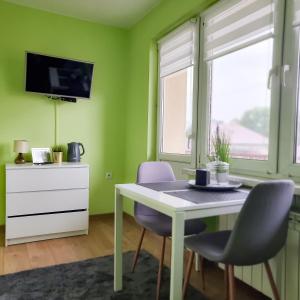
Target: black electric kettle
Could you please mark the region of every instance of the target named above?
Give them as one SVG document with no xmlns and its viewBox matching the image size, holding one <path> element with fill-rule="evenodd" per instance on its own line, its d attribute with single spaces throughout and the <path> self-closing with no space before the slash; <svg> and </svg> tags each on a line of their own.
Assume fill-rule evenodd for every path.
<svg viewBox="0 0 300 300">
<path fill-rule="evenodd" d="M 83 147 L 82 143 L 72 142 L 70 143 L 68 143 L 68 145 L 67 158 L 68 162 L 80 162 L 80 157 L 85 153 L 84 146 Z M 80 152 L 80 147 L 82 148 L 82 152 Z"/>
</svg>

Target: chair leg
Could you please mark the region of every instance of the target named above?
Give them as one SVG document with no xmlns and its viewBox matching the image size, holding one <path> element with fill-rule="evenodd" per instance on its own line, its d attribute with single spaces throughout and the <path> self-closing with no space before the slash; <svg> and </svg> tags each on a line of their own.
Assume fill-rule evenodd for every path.
<svg viewBox="0 0 300 300">
<path fill-rule="evenodd" d="M 234 269 L 234 265 L 228 265 L 228 273 L 229 289 L 229 300 L 235 300 L 235 284 Z"/>
<path fill-rule="evenodd" d="M 133 273 L 135 269 L 138 259 L 141 247 L 145 233 L 146 229 L 144 228 L 142 228 L 142 232 L 140 238 L 137 249 L 135 253 L 133 261 L 132 268 L 131 272 Z"/>
<path fill-rule="evenodd" d="M 201 271 L 202 287 L 204 291 L 205 289 L 205 274 L 204 267 L 205 261 L 204 257 L 200 256 L 200 265 Z"/>
<path fill-rule="evenodd" d="M 183 294 L 182 299 L 184 299 L 186 295 L 186 293 L 190 278 L 192 267 L 195 254 L 193 251 L 190 251 L 189 255 L 188 262 L 186 270 L 185 278 L 184 279 L 183 290 Z"/>
<path fill-rule="evenodd" d="M 161 255 L 159 265 L 158 275 L 157 280 L 156 299 L 157 300 L 159 300 L 160 295 L 161 279 L 162 279 L 163 265 L 165 249 L 166 237 L 163 237 L 163 239 L 161 251 Z"/>
<path fill-rule="evenodd" d="M 265 262 L 264 263 L 264 264 L 268 277 L 272 290 L 273 294 L 275 300 L 280 300 L 280 297 L 279 292 L 275 283 L 270 266 L 268 261 L 267 261 Z"/>
<path fill-rule="evenodd" d="M 229 271 L 228 271 L 229 269 L 227 264 L 226 263 L 224 273 L 224 277 L 225 293 L 225 299 L 228 300 L 229 298 L 229 280 L 228 275 Z"/>
</svg>

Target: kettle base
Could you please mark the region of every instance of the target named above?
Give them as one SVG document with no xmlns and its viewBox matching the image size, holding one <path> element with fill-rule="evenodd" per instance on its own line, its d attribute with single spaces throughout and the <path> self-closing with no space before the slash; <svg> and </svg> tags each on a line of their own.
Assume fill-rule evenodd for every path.
<svg viewBox="0 0 300 300">
<path fill-rule="evenodd" d="M 76 158 L 68 158 L 68 160 L 66 161 L 71 162 L 80 162 L 80 158 L 79 160 Z"/>
</svg>

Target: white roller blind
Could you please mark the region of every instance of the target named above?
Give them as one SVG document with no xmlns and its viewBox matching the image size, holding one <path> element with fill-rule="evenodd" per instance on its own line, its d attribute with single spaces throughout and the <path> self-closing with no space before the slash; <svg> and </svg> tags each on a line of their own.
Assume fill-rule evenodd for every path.
<svg viewBox="0 0 300 300">
<path fill-rule="evenodd" d="M 274 0 L 232 0 L 221 4 L 217 10 L 213 9 L 204 16 L 203 24 L 204 28 L 204 60 L 210 60 L 236 50 L 242 47 L 250 45 L 261 40 L 265 39 L 274 35 Z"/>
<path fill-rule="evenodd" d="M 196 21 L 189 21 L 168 35 L 158 42 L 159 46 L 160 70 L 160 77 L 163 77 L 188 67 L 195 63 L 195 42 L 196 28 L 197 24 Z"/>
<path fill-rule="evenodd" d="M 300 26 L 300 0 L 293 0 L 294 7 L 293 12 L 294 12 L 293 21 L 293 26 Z"/>
</svg>

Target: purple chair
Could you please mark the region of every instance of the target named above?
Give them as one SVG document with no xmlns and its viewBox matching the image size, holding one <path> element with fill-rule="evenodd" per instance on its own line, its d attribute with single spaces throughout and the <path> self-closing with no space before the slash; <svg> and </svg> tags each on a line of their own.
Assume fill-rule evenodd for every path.
<svg viewBox="0 0 300 300">
<path fill-rule="evenodd" d="M 139 203 L 135 203 L 134 210 L 135 220 L 142 228 L 142 232 L 134 258 L 132 268 L 132 272 L 134 272 L 144 236 L 146 230 L 151 231 L 162 237 L 162 245 L 157 282 L 156 299 L 159 299 L 164 257 L 166 238 L 172 235 L 172 220 L 170 217 Z M 144 162 L 139 166 L 137 174 L 137 183 L 149 183 L 167 181 L 176 181 L 172 168 L 167 162 L 159 162 L 155 161 L 153 162 Z M 192 235 L 200 233 L 205 230 L 206 226 L 201 219 L 193 219 L 185 222 L 185 235 Z"/>
</svg>

